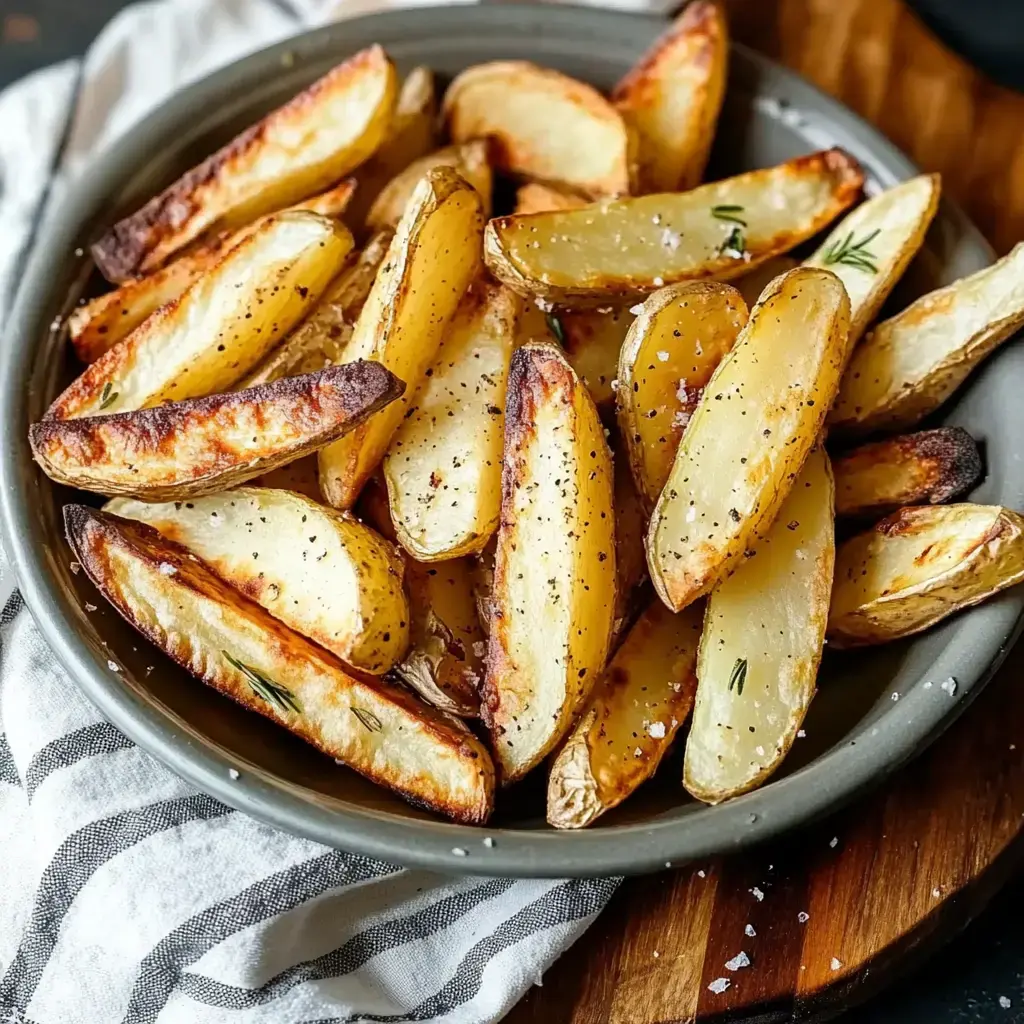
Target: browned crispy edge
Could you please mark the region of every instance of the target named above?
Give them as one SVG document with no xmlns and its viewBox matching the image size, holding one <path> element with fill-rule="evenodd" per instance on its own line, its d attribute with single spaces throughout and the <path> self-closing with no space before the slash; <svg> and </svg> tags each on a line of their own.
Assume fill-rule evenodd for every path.
<svg viewBox="0 0 1024 1024">
<path fill-rule="evenodd" d="M 338 65 L 292 99 L 243 131 L 230 142 L 187 172 L 134 213 L 115 223 L 90 249 L 98 268 L 109 281 L 119 285 L 146 269 L 146 259 L 162 241 L 178 233 L 202 209 L 205 188 L 248 154 L 257 150 L 271 125 L 299 114 L 319 102 L 321 95 L 337 87 L 343 79 L 360 73 L 364 67 L 387 59 L 382 48 L 376 44 Z"/>
<path fill-rule="evenodd" d="M 366 775 L 372 781 L 385 785 L 410 802 L 468 824 L 482 824 L 489 816 L 493 802 L 493 776 L 489 776 L 485 750 L 472 734 L 403 689 L 353 671 L 330 654 L 273 618 L 268 612 L 221 581 L 206 564 L 176 542 L 165 539 L 151 526 L 77 504 L 70 504 L 63 507 L 66 536 L 71 549 L 92 582 L 124 619 L 180 666 L 191 672 L 190 665 L 165 643 L 165 638 L 147 624 L 137 621 L 128 605 L 121 600 L 120 589 L 109 585 L 113 575 L 105 549 L 116 545 L 159 571 L 161 565 L 168 564 L 176 571 L 166 577 L 168 587 L 177 587 L 231 607 L 265 633 L 280 657 L 299 658 L 315 663 L 325 675 L 340 674 L 368 687 L 420 720 L 439 740 L 463 753 L 468 759 L 481 760 L 482 802 L 474 808 L 429 802 L 390 779 Z M 241 689 L 228 686 L 214 673 L 200 677 L 204 683 L 238 703 L 280 725 L 267 704 Z M 315 735 L 289 730 L 330 757 L 337 757 L 339 753 L 323 745 Z"/>
<path fill-rule="evenodd" d="M 969 490 L 981 477 L 983 470 L 982 458 L 977 443 L 967 431 L 959 427 L 941 427 L 935 429 L 897 436 L 864 445 L 836 458 L 834 464 L 836 481 L 837 515 L 853 517 L 886 512 L 898 507 L 921 504 L 944 504 Z M 869 504 L 843 505 L 843 475 L 855 474 L 862 464 L 896 464 L 914 462 L 919 472 L 915 486 L 904 491 L 879 495 L 879 501 Z"/>
<path fill-rule="evenodd" d="M 78 485 L 84 477 L 74 477 L 74 466 L 88 467 L 124 463 L 128 451 L 134 465 L 144 470 L 147 453 L 160 454 L 162 461 L 172 454 L 177 440 L 186 432 L 197 433 L 206 425 L 209 459 L 201 464 L 181 465 L 180 474 L 171 480 L 138 484 L 129 493 L 152 494 L 215 474 L 217 478 L 237 468 L 250 468 L 252 477 L 267 470 L 270 456 L 254 465 L 252 453 L 241 454 L 224 445 L 208 428 L 233 406 L 249 406 L 261 414 L 265 410 L 273 416 L 275 407 L 296 407 L 291 421 L 309 429 L 301 447 L 318 447 L 342 435 L 403 394 L 406 385 L 378 362 L 360 360 L 299 376 L 284 378 L 237 392 L 212 395 L 129 412 L 65 420 L 46 419 L 31 426 L 29 436 L 34 458 L 50 476 L 62 462 L 69 473 L 56 479 Z"/>
</svg>

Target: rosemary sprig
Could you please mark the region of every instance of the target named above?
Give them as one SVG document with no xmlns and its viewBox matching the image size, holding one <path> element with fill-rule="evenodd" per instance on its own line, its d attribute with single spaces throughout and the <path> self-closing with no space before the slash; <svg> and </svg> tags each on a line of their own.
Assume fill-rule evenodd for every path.
<svg viewBox="0 0 1024 1024">
<path fill-rule="evenodd" d="M 718 254 L 723 255 L 730 256 L 737 259 L 742 259 L 746 248 L 746 241 L 742 228 L 738 226 L 733 227 L 729 234 L 721 244 L 718 249 Z"/>
<path fill-rule="evenodd" d="M 301 708 L 292 691 L 268 678 L 250 666 L 233 657 L 227 652 L 222 650 L 223 656 L 233 667 L 245 676 L 253 692 L 267 703 L 276 705 L 282 711 L 290 710 L 301 714 Z"/>
<path fill-rule="evenodd" d="M 564 348 L 565 344 L 565 335 L 564 328 L 559 318 L 551 313 L 545 313 L 545 319 L 548 327 L 560 346 Z"/>
<path fill-rule="evenodd" d="M 731 222 L 744 227 L 748 226 L 746 221 L 738 215 L 744 212 L 744 207 L 740 205 L 726 204 L 712 206 L 711 211 L 712 216 L 718 219 Z"/>
<path fill-rule="evenodd" d="M 120 393 L 112 391 L 112 381 L 107 381 L 102 389 L 99 409 L 102 410 L 109 407 L 118 397 Z"/>
<path fill-rule="evenodd" d="M 383 724 L 377 716 L 368 710 L 354 706 L 351 709 L 363 726 L 370 732 L 379 732 L 383 731 Z"/>
<path fill-rule="evenodd" d="M 731 692 L 735 689 L 737 696 L 742 696 L 745 681 L 747 673 L 747 660 L 743 658 L 738 658 L 735 663 L 731 673 L 728 686 L 728 690 Z"/>
<path fill-rule="evenodd" d="M 857 242 L 853 243 L 853 232 L 848 233 L 844 239 L 838 239 L 826 251 L 822 260 L 826 265 L 843 264 L 873 274 L 878 274 L 878 268 L 875 262 L 879 258 L 865 247 L 880 233 L 880 229 L 876 229 Z"/>
</svg>

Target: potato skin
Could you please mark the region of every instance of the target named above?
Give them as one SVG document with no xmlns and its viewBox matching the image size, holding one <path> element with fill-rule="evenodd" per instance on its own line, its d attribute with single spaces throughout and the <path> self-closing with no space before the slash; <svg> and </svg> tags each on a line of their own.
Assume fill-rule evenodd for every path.
<svg viewBox="0 0 1024 1024">
<path fill-rule="evenodd" d="M 125 619 L 178 664 L 220 693 L 281 725 L 318 749 L 412 802 L 463 823 L 482 824 L 493 809 L 494 771 L 488 751 L 462 724 L 426 706 L 406 691 L 346 669 L 333 655 L 295 633 L 221 581 L 201 561 L 148 526 L 78 505 L 67 505 L 64 514 L 67 536 L 73 552 L 90 579 Z M 238 666 L 240 662 L 257 671 L 278 688 L 278 697 L 269 701 Z"/>
</svg>

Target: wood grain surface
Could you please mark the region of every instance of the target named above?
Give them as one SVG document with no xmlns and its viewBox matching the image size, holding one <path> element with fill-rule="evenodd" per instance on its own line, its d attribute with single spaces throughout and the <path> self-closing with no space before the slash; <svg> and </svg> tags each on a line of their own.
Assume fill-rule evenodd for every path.
<svg viewBox="0 0 1024 1024">
<path fill-rule="evenodd" d="M 608 909 L 507 1018 L 508 1024 L 665 1024 L 669 1022 L 826 1020 L 874 993 L 965 925 L 1003 884 L 1024 846 L 1024 704 L 1017 691 L 1024 664 L 1024 650 L 1018 649 L 956 726 L 891 784 L 821 825 L 750 853 L 624 883 Z M 923 169 L 943 173 L 944 191 L 963 206 L 1001 254 L 1024 237 L 1024 97 L 993 84 L 938 42 L 899 0 L 725 0 L 735 38 L 794 69 L 874 123 Z M 751 965 L 730 971 L 724 964 L 743 952 Z M 708 987 L 724 977 L 729 986 L 717 994 Z"/>
</svg>

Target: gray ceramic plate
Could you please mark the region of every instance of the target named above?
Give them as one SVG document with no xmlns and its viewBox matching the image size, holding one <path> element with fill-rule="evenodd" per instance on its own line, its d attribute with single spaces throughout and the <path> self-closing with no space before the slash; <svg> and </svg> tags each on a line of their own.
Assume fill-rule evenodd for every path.
<svg viewBox="0 0 1024 1024">
<path fill-rule="evenodd" d="M 761 790 L 716 809 L 685 800 L 676 760 L 631 801 L 583 833 L 557 833 L 543 824 L 543 778 L 506 796 L 492 824 L 483 830 L 446 824 L 406 805 L 187 677 L 132 632 L 70 566 L 58 511 L 71 494 L 53 486 L 31 463 L 25 433 L 73 370 L 51 322 L 95 284 L 86 260 L 75 254 L 118 214 L 130 210 L 253 119 L 283 101 L 339 60 L 371 42 L 383 43 L 403 70 L 422 62 L 448 76 L 475 62 L 503 58 L 531 58 L 607 89 L 626 70 L 661 28 L 658 21 L 589 9 L 520 6 L 440 8 L 371 16 L 311 33 L 246 59 L 183 92 L 147 119 L 93 167 L 42 230 L 4 339 L 0 377 L 0 506 L 3 534 L 28 603 L 52 648 L 88 697 L 124 732 L 202 790 L 278 827 L 336 846 L 390 860 L 461 872 L 557 876 L 646 871 L 746 845 L 822 814 L 897 768 L 950 723 L 991 674 L 1016 630 L 1024 593 L 1013 591 L 907 644 L 827 662 L 822 685 L 796 749 L 779 778 Z M 864 123 L 790 74 L 737 48 L 712 169 L 718 175 L 771 164 L 799 153 L 839 143 L 864 163 L 874 190 L 914 173 L 908 161 Z M 1018 380 L 1024 379 L 1024 348 L 1006 348 L 972 380 L 948 415 L 986 444 L 988 475 L 975 498 L 1024 508 L 1024 466 L 1013 446 L 1024 430 Z M 945 204 L 906 285 L 917 292 L 971 272 L 993 258 L 984 240 L 957 210 Z M 955 699 L 927 682 L 952 676 L 960 682 Z M 124 667 L 118 675 L 108 670 L 108 658 Z"/>
</svg>

